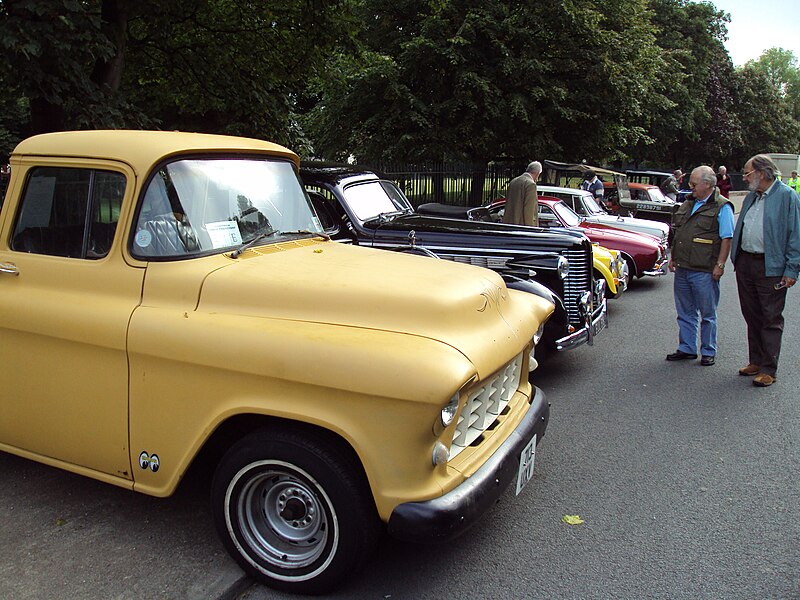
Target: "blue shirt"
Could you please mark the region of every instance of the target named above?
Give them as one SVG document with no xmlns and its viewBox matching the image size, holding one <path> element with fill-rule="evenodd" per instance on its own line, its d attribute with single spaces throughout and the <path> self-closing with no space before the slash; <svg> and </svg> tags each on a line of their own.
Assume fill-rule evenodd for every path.
<svg viewBox="0 0 800 600">
<path fill-rule="evenodd" d="M 721 239 L 729 239 L 733 237 L 734 229 L 734 214 L 731 204 L 726 202 L 719 211 L 718 215 L 719 235 Z M 692 210 L 692 215 L 700 208 L 705 205 L 706 202 L 710 196 L 702 200 L 696 200 Z"/>
</svg>

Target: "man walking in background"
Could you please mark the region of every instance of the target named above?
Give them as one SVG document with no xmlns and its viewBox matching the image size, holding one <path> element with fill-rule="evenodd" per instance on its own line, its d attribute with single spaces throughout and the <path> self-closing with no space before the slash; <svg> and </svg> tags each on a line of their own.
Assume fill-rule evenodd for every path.
<svg viewBox="0 0 800 600">
<path fill-rule="evenodd" d="M 525 173 L 511 180 L 508 187 L 503 219 L 504 223 L 533 226 L 538 226 L 538 199 L 536 182 L 542 171 L 541 162 L 535 161 L 529 164 Z"/>
<path fill-rule="evenodd" d="M 776 379 L 784 322 L 783 313 L 787 290 L 796 283 L 800 269 L 800 200 L 798 194 L 777 178 L 777 167 L 767 155 L 755 155 L 745 165 L 743 177 L 750 190 L 744 201 L 734 233 L 731 257 L 735 270 L 741 310 L 746 323 L 749 352 L 749 364 L 738 371 L 741 376 L 754 376 L 753 384 L 762 387 L 772 385 Z"/>
<path fill-rule="evenodd" d="M 733 205 L 720 195 L 716 186 L 716 175 L 711 167 L 701 165 L 691 172 L 689 185 L 693 192 L 681 205 L 674 217 L 674 239 L 669 269 L 675 273 L 674 284 L 674 294 L 679 330 L 679 343 L 677 351 L 666 356 L 667 361 L 677 361 L 697 358 L 698 319 L 700 332 L 701 365 L 708 366 L 715 364 L 717 331 L 717 310 L 720 294 L 720 282 L 730 248 L 734 227 Z"/>
<path fill-rule="evenodd" d="M 680 169 L 676 169 L 668 178 L 663 181 L 660 187 L 662 191 L 666 196 L 674 201 L 677 199 L 677 194 L 680 189 L 680 185 L 683 175 Z"/>
</svg>

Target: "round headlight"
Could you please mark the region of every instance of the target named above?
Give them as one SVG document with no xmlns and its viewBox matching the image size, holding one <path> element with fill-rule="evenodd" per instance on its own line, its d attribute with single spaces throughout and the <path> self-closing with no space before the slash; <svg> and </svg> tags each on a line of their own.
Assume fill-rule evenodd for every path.
<svg viewBox="0 0 800 600">
<path fill-rule="evenodd" d="M 557 268 L 558 274 L 561 279 L 565 279 L 569 272 L 569 260 L 563 256 L 559 256 L 558 261 Z"/>
<path fill-rule="evenodd" d="M 432 462 L 435 467 L 442 464 L 446 464 L 449 458 L 449 451 L 447 447 L 441 442 L 437 441 L 434 445 L 432 456 Z"/>
<path fill-rule="evenodd" d="M 457 413 L 459 398 L 459 394 L 455 393 L 446 406 L 441 409 L 440 416 L 441 425 L 445 428 L 449 426 L 453 421 Z"/>
</svg>

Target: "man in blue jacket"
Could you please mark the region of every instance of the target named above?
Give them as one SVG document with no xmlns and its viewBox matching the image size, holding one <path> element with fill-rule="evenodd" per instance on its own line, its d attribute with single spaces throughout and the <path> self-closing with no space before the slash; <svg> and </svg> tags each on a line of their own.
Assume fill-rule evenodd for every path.
<svg viewBox="0 0 800 600">
<path fill-rule="evenodd" d="M 777 178 L 778 168 L 767 155 L 756 155 L 746 162 L 743 177 L 750 191 L 744 201 L 733 236 L 731 258 L 735 269 L 741 310 L 747 326 L 749 353 L 749 364 L 738 371 L 741 376 L 754 376 L 753 384 L 764 388 L 775 382 L 784 324 L 783 312 L 787 290 L 796 283 L 800 269 L 800 196 Z"/>
</svg>

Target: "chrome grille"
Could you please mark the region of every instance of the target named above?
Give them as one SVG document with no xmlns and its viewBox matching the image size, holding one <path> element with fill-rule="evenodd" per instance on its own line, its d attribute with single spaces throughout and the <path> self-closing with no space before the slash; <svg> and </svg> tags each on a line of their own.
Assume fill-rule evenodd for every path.
<svg viewBox="0 0 800 600">
<path fill-rule="evenodd" d="M 499 372 L 477 388 L 470 390 L 466 402 L 459 415 L 450 452 L 450 459 L 456 456 L 468 446 L 474 442 L 495 422 L 519 387 L 522 372 L 523 354 L 519 354 L 515 359 L 510 362 Z"/>
<path fill-rule="evenodd" d="M 460 263 L 487 268 L 494 270 L 504 269 L 509 259 L 508 257 L 496 256 L 489 256 L 453 254 L 445 254 L 437 252 L 437 254 L 440 258 Z"/>
<path fill-rule="evenodd" d="M 569 261 L 569 272 L 564 282 L 564 301 L 569 323 L 576 326 L 580 324 L 581 320 L 578 308 L 578 303 L 582 294 L 590 289 L 592 263 L 587 260 L 589 253 L 585 250 L 567 250 L 562 253 Z"/>
</svg>

